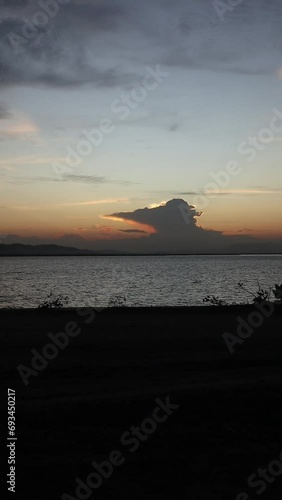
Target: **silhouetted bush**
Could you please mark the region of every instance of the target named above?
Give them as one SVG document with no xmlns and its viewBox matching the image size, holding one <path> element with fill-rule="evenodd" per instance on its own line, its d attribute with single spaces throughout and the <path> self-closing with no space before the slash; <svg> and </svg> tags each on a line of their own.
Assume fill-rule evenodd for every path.
<svg viewBox="0 0 282 500">
<path fill-rule="evenodd" d="M 274 297 L 275 295 L 276 302 L 281 303 L 282 303 L 282 284 L 280 285 L 275 284 L 275 289 L 273 291 Z"/>
<path fill-rule="evenodd" d="M 264 302 L 271 302 L 271 295 L 273 291 L 273 293 L 277 303 L 282 303 L 282 285 L 275 285 L 275 289 L 271 290 L 271 289 L 267 290 L 262 288 L 258 280 L 258 290 L 255 292 L 250 291 L 242 282 L 237 283 L 238 287 L 248 293 L 252 298 L 252 303 L 256 304 Z M 203 300 L 204 303 L 209 303 L 214 306 L 218 306 L 243 305 L 242 303 L 235 303 L 237 302 L 230 303 L 225 300 L 213 295 L 207 295 Z M 247 304 L 249 303 L 247 300 Z"/>
<path fill-rule="evenodd" d="M 118 294 L 110 298 L 108 302 L 108 307 L 126 307 L 126 297 L 123 296 Z"/>
<path fill-rule="evenodd" d="M 58 308 L 58 309 L 66 307 L 68 304 L 69 300 L 68 296 L 64 296 L 60 294 L 61 295 L 55 296 L 51 291 L 48 295 L 46 300 L 40 304 L 39 303 L 38 309 L 51 309 Z"/>
</svg>

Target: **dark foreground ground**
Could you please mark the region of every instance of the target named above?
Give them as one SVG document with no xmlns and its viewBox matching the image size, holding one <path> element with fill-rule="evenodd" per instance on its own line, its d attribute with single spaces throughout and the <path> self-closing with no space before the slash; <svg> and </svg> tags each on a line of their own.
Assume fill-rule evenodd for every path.
<svg viewBox="0 0 282 500">
<path fill-rule="evenodd" d="M 248 330 L 249 338 L 234 347 L 234 354 L 230 353 L 222 337 L 224 332 L 236 334 L 239 315 L 248 322 L 255 306 L 242 308 L 136 309 L 125 308 L 96 312 L 95 318 L 68 310 L 46 313 L 35 311 L 0 311 L 1 379 L 1 407 L 4 418 L 1 440 L 2 455 L 7 461 L 6 434 L 6 396 L 8 387 L 16 390 L 16 494 L 9 493 L 8 497 L 23 500 L 87 499 L 158 500 L 170 499 L 241 500 L 254 499 L 281 500 L 282 472 L 278 462 L 282 455 L 282 309 L 277 307 L 269 319 L 264 319 L 262 326 Z M 45 345 L 52 342 L 46 334 L 62 332 L 71 320 L 79 325 L 81 333 L 69 339 L 68 345 L 42 369 L 44 358 L 24 383 L 18 369 L 19 364 L 32 369 L 33 349 L 41 354 Z M 90 463 L 106 461 L 113 450 L 119 450 L 121 465 L 115 467 L 99 488 L 76 491 L 76 477 L 85 482 L 90 473 L 97 472 Z M 180 406 L 167 412 L 167 420 L 155 423 L 144 419 L 156 416 L 165 418 L 165 410 L 153 411 L 169 397 L 171 404 Z M 130 428 L 142 425 L 141 437 L 133 439 Z M 258 479 L 259 467 L 271 470 L 266 479 Z M 4 472 L 0 487 L 6 490 Z M 253 473 L 252 485 L 248 485 L 248 479 Z M 99 476 L 92 476 L 94 481 L 99 481 Z"/>
</svg>

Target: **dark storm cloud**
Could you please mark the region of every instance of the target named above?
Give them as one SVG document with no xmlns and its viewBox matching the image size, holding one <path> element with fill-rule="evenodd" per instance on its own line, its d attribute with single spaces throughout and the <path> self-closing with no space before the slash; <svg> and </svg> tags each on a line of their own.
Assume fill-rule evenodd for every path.
<svg viewBox="0 0 282 500">
<path fill-rule="evenodd" d="M 121 72 L 117 63 L 113 60 L 103 68 L 95 59 L 99 58 L 105 46 L 110 47 L 110 43 L 106 39 L 97 41 L 97 37 L 100 33 L 113 32 L 123 12 L 122 7 L 110 2 L 83 2 L 77 3 L 73 1 L 68 4 L 59 6 L 56 16 L 45 15 L 47 21 L 44 26 L 37 25 L 35 21 L 39 12 L 44 12 L 37 2 L 29 2 L 26 9 L 20 9 L 20 15 L 16 9 L 10 11 L 5 9 L 0 29 L 0 85 L 4 86 L 21 84 L 38 85 L 45 85 L 51 87 L 74 87 L 85 84 L 89 84 L 99 87 L 112 87 L 125 84 L 135 79 L 135 75 L 126 70 Z"/>
<path fill-rule="evenodd" d="M 119 23 L 126 14 L 126 10 L 122 1 L 118 3 L 111 1 L 103 0 L 93 1 L 89 0 L 82 2 L 81 1 L 75 2 L 70 2 L 65 12 L 67 20 L 73 23 L 75 19 L 79 20 L 79 24 L 92 30 L 111 31 L 119 27 Z"/>
<path fill-rule="evenodd" d="M 169 232 L 173 230 L 174 233 L 182 230 L 185 223 L 184 219 L 181 216 L 181 207 L 184 206 L 190 215 L 191 229 L 196 227 L 196 217 L 200 216 L 200 213 L 196 211 L 195 207 L 188 205 L 184 200 L 178 199 L 174 199 L 163 205 L 153 208 L 147 208 L 138 209 L 133 212 L 119 212 L 108 215 L 110 217 L 119 218 L 123 220 L 128 220 L 152 226 L 161 234 Z"/>
<path fill-rule="evenodd" d="M 225 13 L 223 23 L 214 8 L 214 2 L 200 1 L 194 4 L 182 4 L 182 11 L 177 14 L 174 24 L 174 37 L 172 34 L 172 42 L 164 57 L 164 62 L 171 66 L 191 67 L 197 69 L 208 69 L 214 71 L 252 75 L 273 73 L 280 65 L 279 53 L 281 53 L 282 41 L 281 19 L 282 13 L 282 4 L 280 0 L 243 0 L 238 6 Z M 228 5 L 227 1 L 223 0 L 222 4 Z"/>
<path fill-rule="evenodd" d="M 57 15 L 47 17 L 47 23 L 43 26 L 35 26 L 33 19 L 42 9 L 37 0 L 28 2 L 2 0 L 2 22 L 0 26 L 0 85 L 25 84 L 64 88 L 88 84 L 100 87 L 128 86 L 137 82 L 136 67 L 140 65 L 140 72 L 148 64 L 160 64 L 175 67 L 192 68 L 252 75 L 259 74 L 271 74 L 281 66 L 282 31 L 281 26 L 282 4 L 281 0 L 246 0 L 225 15 L 224 23 L 220 20 L 211 0 L 200 0 L 196 2 L 159 0 L 132 1 L 128 0 L 79 1 L 71 0 L 65 5 L 60 5 Z M 33 24 L 29 26 L 30 39 L 25 38 L 23 31 L 27 19 Z M 16 48 L 11 45 L 11 34 L 22 37 Z"/>
<path fill-rule="evenodd" d="M 241 236 L 237 237 L 224 235 L 220 232 L 203 229 L 198 223 L 198 219 L 201 214 L 196 210 L 194 206 L 190 205 L 184 199 L 173 199 L 164 204 L 154 208 L 144 208 L 136 210 L 132 212 L 117 212 L 104 217 L 111 218 L 138 223 L 153 227 L 157 232 L 143 238 L 126 241 L 127 249 L 148 253 L 146 252 L 196 253 L 221 252 L 226 250 L 229 245 L 250 240 L 250 236 Z M 120 242 L 118 248 L 125 248 L 125 242 Z"/>
<path fill-rule="evenodd" d="M 89 60 L 85 46 L 79 47 L 79 43 L 72 47 L 72 43 L 69 34 L 63 38 L 62 34 L 57 36 L 62 40 L 49 37 L 48 33 L 41 30 L 36 39 L 30 41 L 26 43 L 19 43 L 18 50 L 14 50 L 7 36 L 13 36 L 10 30 L 4 40 L 1 36 L 0 47 L 0 86 L 19 85 L 43 85 L 48 87 L 69 88 L 76 87 L 84 84 L 88 84 L 102 88 L 113 87 L 127 83 L 135 78 L 132 74 L 128 72 L 120 74 L 118 67 L 104 68 L 94 67 Z M 14 30 L 16 26 L 14 23 Z"/>
<path fill-rule="evenodd" d="M 5 8 L 6 7 L 11 9 L 15 9 L 21 7 L 26 7 L 29 3 L 30 0 L 0 0 L 0 6 Z"/>
</svg>

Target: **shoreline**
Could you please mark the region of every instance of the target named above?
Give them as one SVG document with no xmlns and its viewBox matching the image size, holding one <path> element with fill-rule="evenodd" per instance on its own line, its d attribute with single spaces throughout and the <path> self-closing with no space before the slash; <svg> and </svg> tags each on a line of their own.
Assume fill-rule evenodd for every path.
<svg viewBox="0 0 282 500">
<path fill-rule="evenodd" d="M 217 306 L 213 305 L 185 306 L 117 306 L 105 307 L 99 306 L 83 305 L 75 307 L 51 308 L 46 308 L 34 307 L 28 308 L 10 307 L 0 308 L 0 320 L 2 315 L 22 315 L 57 316 L 61 316 L 69 314 L 74 314 L 78 310 L 91 309 L 100 315 L 102 313 L 109 315 L 137 315 L 143 314 L 156 315 L 161 313 L 168 314 L 179 314 L 183 315 L 188 314 L 198 314 L 198 313 L 206 315 L 213 314 L 223 314 L 232 315 L 235 313 L 247 314 L 260 309 L 260 304 L 251 303 L 249 304 L 241 304 L 221 305 Z M 276 315 L 282 313 L 282 304 L 271 301 L 267 301 L 263 302 L 273 306 L 273 311 Z"/>
<path fill-rule="evenodd" d="M 66 253 L 66 254 L 61 253 L 55 254 L 42 253 L 28 254 L 21 253 L 9 254 L 1 253 L 0 258 L 3 257 L 132 257 L 139 256 L 146 257 L 152 257 L 157 256 L 161 257 L 172 256 L 194 256 L 198 257 L 206 256 L 221 257 L 236 256 L 240 257 L 251 256 L 249 257 L 271 256 L 275 257 L 278 256 L 282 257 L 282 252 L 256 253 L 244 253 L 238 252 L 240 253 L 150 253 L 146 254 L 142 253 L 93 253 L 86 254 L 84 253 L 70 254 Z"/>
</svg>

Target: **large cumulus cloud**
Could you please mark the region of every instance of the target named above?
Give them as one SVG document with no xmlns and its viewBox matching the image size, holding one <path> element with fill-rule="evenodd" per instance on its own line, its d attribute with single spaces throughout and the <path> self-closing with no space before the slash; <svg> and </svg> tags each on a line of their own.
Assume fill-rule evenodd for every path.
<svg viewBox="0 0 282 500">
<path fill-rule="evenodd" d="M 190 232 L 196 229 L 195 228 L 199 229 L 197 226 L 197 218 L 202 214 L 196 211 L 194 206 L 190 205 L 182 199 L 173 199 L 164 204 L 151 208 L 146 207 L 144 208 L 138 209 L 132 212 L 117 212 L 106 216 L 106 217 L 128 221 L 134 221 L 138 223 L 153 226 L 159 235 L 183 233 L 183 231 L 188 224 Z"/>
<path fill-rule="evenodd" d="M 154 229 L 148 237 L 138 241 L 139 248 L 145 251 L 158 252 L 184 252 L 212 251 L 225 245 L 225 241 L 220 232 L 205 230 L 200 227 L 197 221 L 201 214 L 194 206 L 190 205 L 185 201 L 181 199 L 173 199 L 162 205 L 155 207 L 138 209 L 132 212 L 117 212 L 112 214 L 108 214 L 105 218 L 124 221 L 134 222 Z"/>
</svg>

